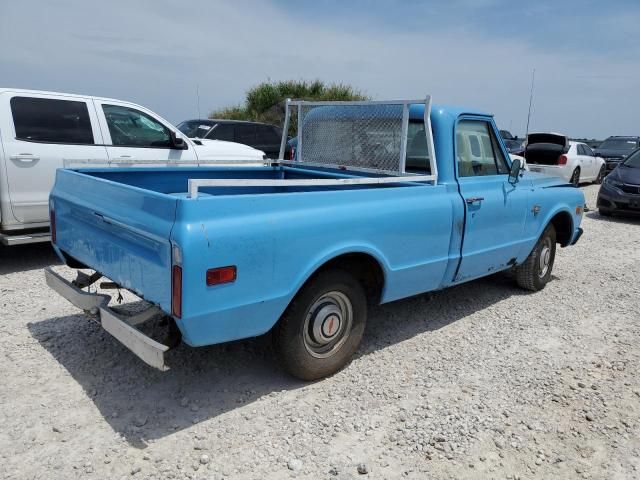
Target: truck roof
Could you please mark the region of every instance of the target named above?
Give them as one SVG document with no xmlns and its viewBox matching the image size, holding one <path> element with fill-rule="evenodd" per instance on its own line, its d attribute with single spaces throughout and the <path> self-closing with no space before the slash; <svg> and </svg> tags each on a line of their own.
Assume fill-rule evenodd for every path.
<svg viewBox="0 0 640 480">
<path fill-rule="evenodd" d="M 431 108 L 432 116 L 434 112 L 440 115 L 447 115 L 454 117 L 467 114 L 472 115 L 479 115 L 493 117 L 493 114 L 490 114 L 477 109 L 461 106 L 457 106 L 441 104 L 433 104 Z M 424 104 L 414 104 L 410 106 L 409 118 L 413 120 L 418 120 L 423 118 L 424 114 Z"/>
<path fill-rule="evenodd" d="M 38 90 L 23 89 L 4 87 L 0 87 L 0 94 L 5 93 L 14 93 L 32 95 L 53 95 L 84 99 L 89 98 L 104 101 L 124 102 L 138 107 L 147 109 L 145 107 L 126 100 L 91 95 L 75 94 L 61 92 Z"/>
</svg>

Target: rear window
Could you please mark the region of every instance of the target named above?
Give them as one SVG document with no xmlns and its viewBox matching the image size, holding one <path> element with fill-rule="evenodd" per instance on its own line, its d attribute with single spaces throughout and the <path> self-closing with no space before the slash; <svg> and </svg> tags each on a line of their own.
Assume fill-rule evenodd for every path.
<svg viewBox="0 0 640 480">
<path fill-rule="evenodd" d="M 95 144 L 86 102 L 54 99 L 23 97 L 13 97 L 10 102 L 12 114 L 16 132 L 16 138 L 22 140 L 49 143 L 80 144 Z"/>
</svg>

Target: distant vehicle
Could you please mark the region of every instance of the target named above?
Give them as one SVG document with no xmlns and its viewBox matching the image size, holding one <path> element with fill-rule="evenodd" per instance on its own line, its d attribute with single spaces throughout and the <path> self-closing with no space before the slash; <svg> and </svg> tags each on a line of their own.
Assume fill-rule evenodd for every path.
<svg viewBox="0 0 640 480">
<path fill-rule="evenodd" d="M 610 136 L 595 150 L 597 154 L 605 160 L 607 173 L 617 167 L 624 158 L 640 146 L 640 137 L 634 136 Z"/>
<path fill-rule="evenodd" d="M 305 380 L 316 380 L 340 370 L 357 350 L 366 327 L 368 305 L 386 303 L 429 291 L 441 289 L 510 269 L 521 288 L 539 292 L 552 278 L 556 247 L 575 245 L 582 233 L 584 194 L 557 178 L 523 172 L 519 160 L 511 161 L 500 140 L 492 115 L 464 108 L 433 106 L 428 98 L 422 104 L 413 102 L 363 103 L 306 104 L 296 162 L 272 163 L 269 167 L 192 169 L 186 168 L 129 171 L 60 169 L 49 201 L 55 226 L 52 244 L 62 261 L 72 268 L 95 270 L 94 276 L 80 271 L 73 283 L 48 268 L 45 274 L 48 285 L 81 309 L 99 316 L 101 326 L 151 366 L 166 371 L 165 352 L 180 339 L 192 348 L 271 333 L 275 354 L 288 373 Z M 144 298 L 149 308 L 130 317 L 108 305 L 110 296 L 80 289 L 98 281 L 101 275 Z M 136 327 L 155 315 L 167 316 L 171 345 L 161 344 Z M 87 351 L 86 362 L 102 362 L 99 356 Z"/>
<path fill-rule="evenodd" d="M 274 125 L 257 122 L 217 119 L 204 119 L 202 120 L 188 120 L 178 124 L 178 129 L 188 137 L 212 140 L 222 140 L 244 144 L 265 152 L 268 158 L 278 159 L 282 134 L 282 129 Z M 288 158 L 289 151 L 287 147 L 284 158 Z"/>
<path fill-rule="evenodd" d="M 523 142 L 519 140 L 511 139 L 503 139 L 504 142 L 510 154 L 520 154 L 523 150 Z"/>
<path fill-rule="evenodd" d="M 516 137 L 515 137 L 507 130 L 499 130 L 500 136 L 505 140 L 514 140 L 518 138 Z"/>
<path fill-rule="evenodd" d="M 640 148 L 633 152 L 612 171 L 604 180 L 598 194 L 597 205 L 600 214 L 604 216 L 609 216 L 615 213 L 636 213 L 640 214 Z"/>
<path fill-rule="evenodd" d="M 566 135 L 555 133 L 533 133 L 528 135 L 524 155 L 530 171 L 560 177 L 577 187 L 582 182 L 589 182 L 600 183 L 606 174 L 604 160 L 596 155 L 590 147 L 584 143 L 569 141 Z"/>
<path fill-rule="evenodd" d="M 111 167 L 153 161 L 155 165 L 181 162 L 200 163 L 248 162 L 253 165 L 263 165 L 263 152 L 244 145 L 228 142 L 192 141 L 154 112 L 135 104 L 119 100 L 61 93 L 0 88 L 0 244 L 8 245 L 49 241 L 49 219 L 48 198 L 57 170 L 73 162 Z"/>
</svg>

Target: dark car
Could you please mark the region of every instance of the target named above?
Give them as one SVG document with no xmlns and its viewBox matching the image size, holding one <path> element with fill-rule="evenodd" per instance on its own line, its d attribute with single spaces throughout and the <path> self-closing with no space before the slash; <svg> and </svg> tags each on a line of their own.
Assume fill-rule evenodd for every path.
<svg viewBox="0 0 640 480">
<path fill-rule="evenodd" d="M 180 131 L 191 138 L 229 141 L 244 144 L 263 151 L 268 157 L 273 159 L 279 156 L 280 147 L 282 136 L 282 129 L 274 125 L 263 123 L 233 120 L 211 119 L 199 120 L 185 120 L 177 126 Z M 288 158 L 288 146 L 285 152 L 285 158 Z"/>
<path fill-rule="evenodd" d="M 640 137 L 634 136 L 613 136 L 607 138 L 595 151 L 596 155 L 603 158 L 605 161 L 607 172 L 611 172 L 623 159 L 637 148 L 640 147 Z"/>
<path fill-rule="evenodd" d="M 519 140 L 511 139 L 503 139 L 504 142 L 509 152 L 509 153 L 518 155 L 522 153 L 523 149 L 523 142 Z"/>
<path fill-rule="evenodd" d="M 597 201 L 597 206 L 601 215 L 608 216 L 614 213 L 636 213 L 640 214 L 640 148 L 633 152 L 612 171 L 604 180 L 599 191 Z"/>
</svg>

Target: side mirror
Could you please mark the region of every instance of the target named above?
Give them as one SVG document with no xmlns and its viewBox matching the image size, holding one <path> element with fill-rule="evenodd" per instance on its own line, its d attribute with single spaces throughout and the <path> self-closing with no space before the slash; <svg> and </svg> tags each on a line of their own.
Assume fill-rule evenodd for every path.
<svg viewBox="0 0 640 480">
<path fill-rule="evenodd" d="M 187 145 L 182 137 L 177 136 L 175 132 L 171 131 L 171 148 L 176 149 L 184 150 L 187 149 Z"/>
<path fill-rule="evenodd" d="M 519 182 L 519 178 L 521 167 L 522 169 L 522 164 L 520 159 L 513 159 L 512 162 L 511 168 L 509 174 L 508 180 L 510 184 L 514 185 Z"/>
</svg>

